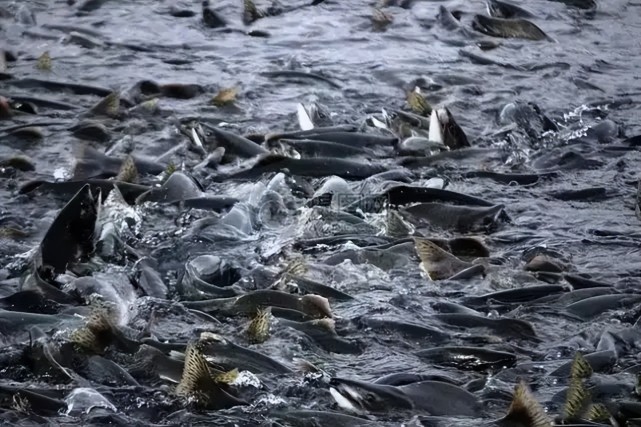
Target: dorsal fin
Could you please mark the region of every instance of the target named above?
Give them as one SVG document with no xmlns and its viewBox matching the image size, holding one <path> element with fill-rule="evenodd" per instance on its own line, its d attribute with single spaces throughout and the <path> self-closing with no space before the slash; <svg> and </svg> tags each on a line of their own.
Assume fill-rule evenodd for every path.
<svg viewBox="0 0 641 427">
<path fill-rule="evenodd" d="M 562 417 L 565 420 L 570 420 L 579 418 L 584 414 L 590 399 L 590 395 L 581 379 L 571 379 L 567 392 L 566 401 L 563 408 Z"/>
<path fill-rule="evenodd" d="M 473 265 L 463 261 L 440 247 L 430 240 L 422 238 L 414 238 L 416 252 L 421 260 L 421 266 L 431 280 L 439 280 L 446 279 L 467 268 Z"/>
<path fill-rule="evenodd" d="M 120 96 L 119 92 L 115 91 L 105 97 L 95 105 L 89 110 L 89 114 L 99 116 L 104 116 L 113 117 L 117 116 L 119 111 L 120 105 Z"/>
<path fill-rule="evenodd" d="M 271 307 L 267 307 L 265 308 L 260 308 L 250 323 L 247 330 L 247 334 L 250 342 L 257 344 L 265 342 L 269 338 L 271 315 Z"/>
<path fill-rule="evenodd" d="M 316 366 L 312 363 L 304 359 L 300 358 L 295 358 L 293 361 L 295 366 L 297 370 L 305 374 L 308 373 L 321 373 L 322 371 L 321 369 Z"/>
<path fill-rule="evenodd" d="M 541 404 L 534 398 L 525 382 L 521 381 L 515 388 L 513 399 L 505 419 L 519 422 L 521 425 L 529 427 L 550 427 L 552 424 Z"/>
<path fill-rule="evenodd" d="M 180 382 L 176 388 L 176 394 L 188 398 L 194 398 L 199 403 L 207 404 L 209 392 L 215 385 L 213 378 L 204 356 L 197 348 L 196 343 L 189 343 L 185 353 L 185 361 L 182 376 Z"/>
<path fill-rule="evenodd" d="M 138 179 L 138 172 L 133 156 L 129 155 L 124 159 L 118 174 L 115 180 L 119 181 L 131 183 L 137 183 Z"/>
<path fill-rule="evenodd" d="M 386 218 L 386 235 L 390 237 L 394 237 L 403 238 L 413 233 L 413 228 L 405 222 L 400 213 L 396 210 L 388 210 Z"/>
<path fill-rule="evenodd" d="M 429 117 L 432 111 L 432 108 L 427 101 L 420 91 L 420 87 L 415 87 L 412 91 L 407 94 L 407 102 L 413 112 L 424 117 Z"/>
<path fill-rule="evenodd" d="M 84 326 L 72 332 L 70 336 L 70 341 L 82 349 L 91 353 L 98 354 L 103 354 L 106 347 L 111 343 L 113 336 L 113 327 L 109 317 L 108 309 L 95 301 L 92 304 L 92 310 Z"/>
<path fill-rule="evenodd" d="M 570 371 L 570 379 L 587 379 L 592 375 L 593 371 L 591 366 L 580 352 L 576 352 L 575 356 L 572 363 Z"/>
<path fill-rule="evenodd" d="M 297 257 L 288 264 L 283 270 L 283 274 L 295 276 L 302 276 L 308 271 L 308 267 L 303 257 Z"/>
<path fill-rule="evenodd" d="M 254 0 L 244 0 L 243 5 L 243 13 L 242 20 L 245 25 L 249 25 L 257 20 L 262 18 L 266 16 L 266 14 L 258 9 L 253 1 Z"/>
<path fill-rule="evenodd" d="M 588 409 L 586 413 L 586 419 L 590 421 L 597 422 L 609 422 L 611 418 L 611 414 L 610 413 L 604 404 L 598 403 L 600 404 L 591 404 Z"/>
</svg>

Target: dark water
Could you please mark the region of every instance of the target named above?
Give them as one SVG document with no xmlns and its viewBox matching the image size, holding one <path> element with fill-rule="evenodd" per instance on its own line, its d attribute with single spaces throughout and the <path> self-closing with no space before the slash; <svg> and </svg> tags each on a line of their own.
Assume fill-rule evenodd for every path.
<svg viewBox="0 0 641 427">
<path fill-rule="evenodd" d="M 484 316 L 520 319 L 530 322 L 540 340 L 509 337 L 479 328 L 453 328 L 433 319 L 442 301 L 465 303 L 467 297 L 547 283 L 522 269 L 533 248 L 544 248 L 564 263 L 566 271 L 612 286 L 613 292 L 638 295 L 641 285 L 641 230 L 634 210 L 641 154 L 624 140 L 641 133 L 640 47 L 641 3 L 623 0 L 600 2 L 594 12 L 551 1 L 519 3 L 535 15 L 532 19 L 553 41 L 490 38 L 470 29 L 473 14 L 486 14 L 484 3 L 415 1 L 411 8 L 384 7 L 394 20 L 384 32 L 372 30 L 372 3 L 330 1 L 259 20 L 247 28 L 241 21 L 242 1 L 215 2 L 215 10 L 228 21 L 227 31 L 202 26 L 199 2 L 140 1 L 128 2 L 112 0 L 85 14 L 63 1 L 0 2 L 7 16 L 0 19 L 0 47 L 17 55 L 0 82 L 0 96 L 11 99 L 28 96 L 71 104 L 71 109 L 40 106 L 37 115 L 17 115 L 0 121 L 0 159 L 24 154 L 36 170 L 23 172 L 9 167 L 2 168 L 2 226 L 24 229 L 26 236 L 0 237 L 3 283 L 0 294 L 6 298 L 17 290 L 30 251 L 38 245 L 56 214 L 73 195 L 44 191 L 23 195 L 16 190 L 33 179 L 53 180 L 70 177 L 78 151 L 88 144 L 67 131 L 101 97 L 48 88 L 29 79 L 71 82 L 124 93 L 141 80 L 200 85 L 203 93 L 187 100 L 160 97 L 156 113 L 104 120 L 111 141 L 90 144 L 119 158 L 127 153 L 173 161 L 179 170 L 198 179 L 208 194 L 234 197 L 261 208 L 260 196 L 274 174 L 246 182 L 214 182 L 220 170 L 194 168 L 203 158 L 185 147 L 188 140 L 176 127 L 193 119 L 245 135 L 297 129 L 296 104 L 318 102 L 326 106 L 334 124 L 363 124 L 370 114 L 406 108 L 404 88 L 416 80 L 431 105 L 448 107 L 474 147 L 494 148 L 491 156 L 478 154 L 412 169 L 412 185 L 423 186 L 433 177 L 445 179 L 448 189 L 503 205 L 511 220 L 489 234 L 428 230 L 427 238 L 449 238 L 470 234 L 484 241 L 497 265 L 484 279 L 429 281 L 422 275 L 412 245 L 365 260 L 351 255 L 363 252 L 355 243 L 341 243 L 304 250 L 295 244 L 308 239 L 346 233 L 345 225 L 305 207 L 308 198 L 293 191 L 289 181 L 271 184 L 285 203 L 274 213 L 259 209 L 257 226 L 242 230 L 217 226 L 195 229 L 198 220 L 225 215 L 152 203 L 138 204 L 139 232 L 127 242 L 143 256 L 153 257 L 171 298 L 121 297 L 124 324 L 161 342 L 185 343 L 207 329 L 292 367 L 296 358 L 308 360 L 334 376 L 371 381 L 388 374 L 405 372 L 449 375 L 459 385 L 488 376 L 487 384 L 475 392 L 486 405 L 480 417 L 445 421 L 443 425 L 476 425 L 505 415 L 515 383 L 523 377 L 536 386 L 536 395 L 553 416 L 562 412 L 553 396 L 567 386 L 550 374 L 576 354 L 613 349 L 615 360 L 594 371 L 611 376 L 625 393 L 610 400 L 639 401 L 632 393 L 641 338 L 636 332 L 639 303 L 617 306 L 584 320 L 567 315 L 564 299 L 543 304 L 490 302 L 474 307 Z M 262 385 L 237 387 L 250 405 L 215 412 L 185 411 L 172 394 L 172 383 L 158 378 L 138 378 L 139 387 L 106 386 L 89 374 L 85 382 L 52 373 L 39 374 L 29 367 L 2 366 L 2 422 L 100 425 L 97 416 L 127 425 L 199 423 L 210 425 L 291 425 L 269 412 L 278 409 L 340 412 L 322 380 L 303 379 L 303 374 L 255 373 Z M 200 254 L 218 255 L 238 269 L 244 291 L 269 288 L 276 272 L 291 258 L 302 253 L 310 269 L 305 276 L 354 296 L 354 301 L 330 301 L 339 336 L 363 344 L 360 354 L 329 353 L 299 332 L 273 320 L 271 339 L 260 345 L 249 344 L 243 332 L 250 318 L 218 316 L 218 323 L 186 310 L 175 291 L 187 261 Z M 516 368 L 480 370 L 444 366 L 418 359 L 416 350 L 448 345 L 475 346 L 510 352 L 517 356 Z M 26 419 L 20 422 L 6 386 L 16 382 L 42 389 L 61 389 L 54 396 L 73 403 L 58 415 L 41 414 L 35 406 L 25 411 Z M 534 102 L 559 128 L 535 140 L 509 119 L 505 105 Z M 429 326 L 452 336 L 443 341 L 402 337 L 398 332 L 359 327 L 359 318 L 382 317 Z M 505 184 L 464 174 L 480 170 L 508 173 L 557 173 L 532 185 Z M 132 260 L 100 265 L 98 277 L 121 290 L 138 267 Z M 2 323 L 0 341 L 6 354 L 29 344 L 28 326 Z M 360 415 L 369 419 L 368 425 L 407 425 L 420 411 L 395 410 Z M 44 138 L 33 141 L 8 136 L 9 127 L 40 122 Z M 360 233 L 370 237 L 384 233 L 385 213 L 366 214 Z M 447 30 L 438 18 L 441 5 L 462 12 L 460 30 Z M 216 93 L 232 86 L 239 90 L 235 105 L 218 108 L 209 102 Z M 82 397 L 70 394 L 76 388 L 98 389 L 110 405 L 89 394 L 86 401 L 103 407 L 85 414 Z M 286 70 L 312 72 L 335 82 L 270 76 L 263 73 Z M 105 357 L 130 370 L 132 357 L 110 349 Z M 374 152 L 390 170 L 400 168 L 390 151 Z M 47 50 L 53 60 L 50 72 L 36 68 L 37 58 Z M 39 326 L 50 336 L 66 333 L 72 326 L 65 324 Z M 352 191 L 367 193 L 381 188 L 352 181 Z M 172 8 L 196 11 L 194 17 L 178 18 L 168 13 Z M 490 40 L 501 45 L 485 52 L 476 44 Z M 69 35 L 73 30 L 95 42 L 90 46 Z M 598 188 L 593 198 L 570 192 Z M 26 8 L 34 13 L 35 24 L 21 17 Z M 248 30 L 265 31 L 270 37 L 247 36 Z M 316 191 L 324 180 L 308 179 L 308 184 Z M 557 275 L 547 280 L 567 286 L 569 282 Z M 160 178 L 146 176 L 142 183 L 158 183 Z M 62 283 L 73 281 L 69 275 L 57 279 Z"/>
</svg>

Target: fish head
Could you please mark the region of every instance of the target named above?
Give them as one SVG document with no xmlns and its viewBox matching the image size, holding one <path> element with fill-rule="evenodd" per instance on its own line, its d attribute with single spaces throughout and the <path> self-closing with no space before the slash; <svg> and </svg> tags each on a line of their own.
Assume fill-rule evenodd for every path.
<svg viewBox="0 0 641 427">
<path fill-rule="evenodd" d="M 384 412 L 396 408 L 404 408 L 411 409 L 412 405 L 410 401 L 400 391 L 394 387 L 386 385 L 381 385 L 359 381 L 334 377 L 330 381 L 330 393 L 340 407 L 351 412 L 357 413 L 370 412 Z"/>
</svg>

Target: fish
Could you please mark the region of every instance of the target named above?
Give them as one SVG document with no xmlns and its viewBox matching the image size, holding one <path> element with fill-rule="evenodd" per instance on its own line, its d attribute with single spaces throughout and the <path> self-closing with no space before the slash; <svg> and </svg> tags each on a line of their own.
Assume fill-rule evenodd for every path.
<svg viewBox="0 0 641 427">
<path fill-rule="evenodd" d="M 505 367 L 512 367 L 517 363 L 517 358 L 515 354 L 506 352 L 493 350 L 485 348 L 448 346 L 446 347 L 437 347 L 421 350 L 415 353 L 418 357 L 427 362 L 443 366 L 454 366 L 460 369 L 480 370 L 493 369 L 499 369 Z"/>
<path fill-rule="evenodd" d="M 226 20 L 222 18 L 219 14 L 211 9 L 209 0 L 204 0 L 202 3 L 202 21 L 204 25 L 210 28 L 216 28 L 225 27 L 227 24 Z"/>
<path fill-rule="evenodd" d="M 424 381 L 396 387 L 337 377 L 333 377 L 330 381 L 330 393 L 340 407 L 357 414 L 371 412 L 375 413 L 390 412 L 400 410 L 423 411 L 433 415 L 472 416 L 478 416 L 481 410 L 478 398 L 471 393 L 455 385 L 437 381 Z M 430 400 L 424 397 L 430 395 Z"/>
<path fill-rule="evenodd" d="M 342 354 L 358 354 L 362 353 L 362 347 L 358 342 L 342 338 L 336 333 L 334 319 L 319 319 L 303 322 L 299 322 L 283 319 L 279 319 L 279 324 L 285 326 L 290 327 L 303 333 L 308 336 L 325 351 Z"/>
<path fill-rule="evenodd" d="M 272 358 L 256 351 L 237 345 L 217 334 L 209 332 L 201 332 L 198 342 L 198 345 L 203 355 L 214 360 L 220 364 L 248 370 L 252 372 L 260 373 L 264 372 L 283 373 L 291 373 L 292 369 Z"/>
<path fill-rule="evenodd" d="M 514 18 L 533 18 L 534 14 L 520 7 L 508 2 L 496 0 L 487 0 L 486 4 L 489 15 L 495 18 L 511 19 Z"/>
<path fill-rule="evenodd" d="M 482 33 L 490 36 L 506 38 L 518 38 L 538 41 L 543 40 L 551 40 L 543 30 L 531 22 L 524 19 L 513 19 L 493 18 L 482 15 L 475 15 L 471 26 L 476 30 Z"/>
</svg>

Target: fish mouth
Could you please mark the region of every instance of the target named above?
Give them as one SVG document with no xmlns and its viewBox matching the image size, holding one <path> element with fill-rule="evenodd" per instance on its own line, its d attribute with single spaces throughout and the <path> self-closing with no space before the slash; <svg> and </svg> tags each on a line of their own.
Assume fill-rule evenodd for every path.
<svg viewBox="0 0 641 427">
<path fill-rule="evenodd" d="M 411 408 L 411 405 L 404 396 L 400 394 L 392 387 L 367 383 L 359 381 L 334 377 L 329 381 L 330 389 L 330 393 L 340 407 L 349 411 L 358 413 L 369 412 L 380 412 L 396 408 Z"/>
<path fill-rule="evenodd" d="M 331 395 L 339 406 L 343 409 L 356 414 L 362 414 L 364 409 L 360 403 L 362 398 L 356 390 L 348 386 L 339 383 L 336 387 L 330 387 L 329 390 Z"/>
<path fill-rule="evenodd" d="M 206 332 L 206 331 L 201 333 L 199 339 L 200 343 L 205 344 L 225 344 L 226 342 L 225 338 L 220 335 L 216 334 L 212 332 Z"/>
</svg>

